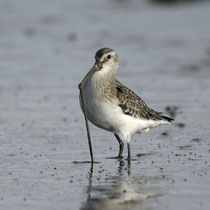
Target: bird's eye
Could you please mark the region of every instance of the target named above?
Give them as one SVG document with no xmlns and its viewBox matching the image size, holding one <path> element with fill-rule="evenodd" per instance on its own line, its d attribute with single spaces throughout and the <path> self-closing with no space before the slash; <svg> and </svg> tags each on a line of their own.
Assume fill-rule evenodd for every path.
<svg viewBox="0 0 210 210">
<path fill-rule="evenodd" d="M 108 54 L 107 59 L 110 59 L 111 57 L 111 55 L 109 55 Z"/>
</svg>

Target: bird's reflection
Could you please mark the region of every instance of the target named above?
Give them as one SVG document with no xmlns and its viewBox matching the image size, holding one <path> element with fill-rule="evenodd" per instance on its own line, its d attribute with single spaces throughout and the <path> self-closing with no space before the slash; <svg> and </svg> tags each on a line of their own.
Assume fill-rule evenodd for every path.
<svg viewBox="0 0 210 210">
<path fill-rule="evenodd" d="M 81 209 L 92 209 L 90 210 L 99 209 L 108 209 L 112 210 L 117 209 L 139 209 L 139 208 L 143 201 L 147 200 L 150 197 L 157 196 L 157 194 L 153 194 L 148 192 L 148 190 L 143 183 L 145 183 L 144 177 L 131 176 L 131 165 L 128 161 L 119 160 L 119 165 L 117 171 L 116 176 L 110 176 L 103 178 L 105 179 L 100 180 L 98 184 L 92 184 L 97 181 L 97 177 L 94 176 L 94 169 L 92 164 L 89 174 L 89 182 L 87 188 L 87 200 L 82 205 Z"/>
<path fill-rule="evenodd" d="M 93 169 L 93 164 L 91 164 L 89 175 L 88 179 L 89 181 L 89 183 L 87 187 L 87 194 L 88 196 L 87 201 L 91 199 L 91 193 L 92 187 L 92 183 Z"/>
<path fill-rule="evenodd" d="M 126 165 L 126 162 L 123 160 L 119 160 L 118 174 L 121 176 L 125 175 L 124 174 L 124 171 L 128 171 L 127 172 L 128 177 L 130 175 L 131 163 L 129 160 Z"/>
</svg>

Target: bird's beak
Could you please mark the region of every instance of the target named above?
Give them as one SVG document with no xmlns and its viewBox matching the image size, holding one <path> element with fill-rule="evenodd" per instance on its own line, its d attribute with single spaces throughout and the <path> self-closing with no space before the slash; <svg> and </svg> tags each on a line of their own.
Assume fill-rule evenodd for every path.
<svg viewBox="0 0 210 210">
<path fill-rule="evenodd" d="M 81 87 L 88 79 L 91 75 L 92 75 L 97 71 L 98 71 L 100 64 L 99 60 L 98 62 L 97 60 L 94 65 L 91 69 L 86 75 L 82 81 L 79 85 L 79 88 L 81 88 Z"/>
</svg>

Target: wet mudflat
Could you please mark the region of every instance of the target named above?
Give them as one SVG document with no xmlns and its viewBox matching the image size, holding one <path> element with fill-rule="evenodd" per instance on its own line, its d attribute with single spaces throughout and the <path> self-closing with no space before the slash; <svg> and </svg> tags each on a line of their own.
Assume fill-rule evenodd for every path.
<svg viewBox="0 0 210 210">
<path fill-rule="evenodd" d="M 17 209 L 155 209 L 210 209 L 210 203 L 210 79 L 210 35 L 209 21 L 210 2 L 161 6 L 143 1 L 64 1 L 30 1 L 26 0 L 16 1 L 0 1 L 0 167 L 0 209 L 8 210 Z M 78 84 L 94 63 L 94 53 L 103 46 L 111 47 L 117 51 L 121 62 L 117 78 L 143 98 L 148 105 L 153 108 L 175 118 L 174 125 L 164 126 L 152 130 L 147 134 L 134 136 L 131 143 L 133 161 L 129 164 L 125 159 L 120 160 L 110 159 L 118 154 L 118 144 L 112 134 L 90 125 L 95 160 L 100 162 L 92 166 L 84 161 L 90 160 L 84 121 L 78 102 Z"/>
</svg>

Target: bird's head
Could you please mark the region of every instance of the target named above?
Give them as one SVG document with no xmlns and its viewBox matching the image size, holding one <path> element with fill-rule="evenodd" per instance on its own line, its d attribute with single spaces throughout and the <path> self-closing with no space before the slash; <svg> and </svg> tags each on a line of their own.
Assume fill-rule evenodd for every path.
<svg viewBox="0 0 210 210">
<path fill-rule="evenodd" d="M 91 70 L 89 71 L 80 84 L 79 87 L 87 81 L 89 77 L 96 73 L 103 77 L 103 76 L 107 75 L 112 77 L 116 74 L 119 64 L 118 57 L 116 52 L 110 48 L 102 48 L 96 52 L 95 57 L 95 63 Z"/>
<path fill-rule="evenodd" d="M 102 73 L 104 73 L 115 74 L 118 68 L 119 64 L 117 53 L 113 50 L 109 48 L 103 48 L 99 50 L 98 50 L 95 55 L 95 61 L 96 59 L 95 65 L 99 66 L 98 71 L 102 71 Z"/>
</svg>

